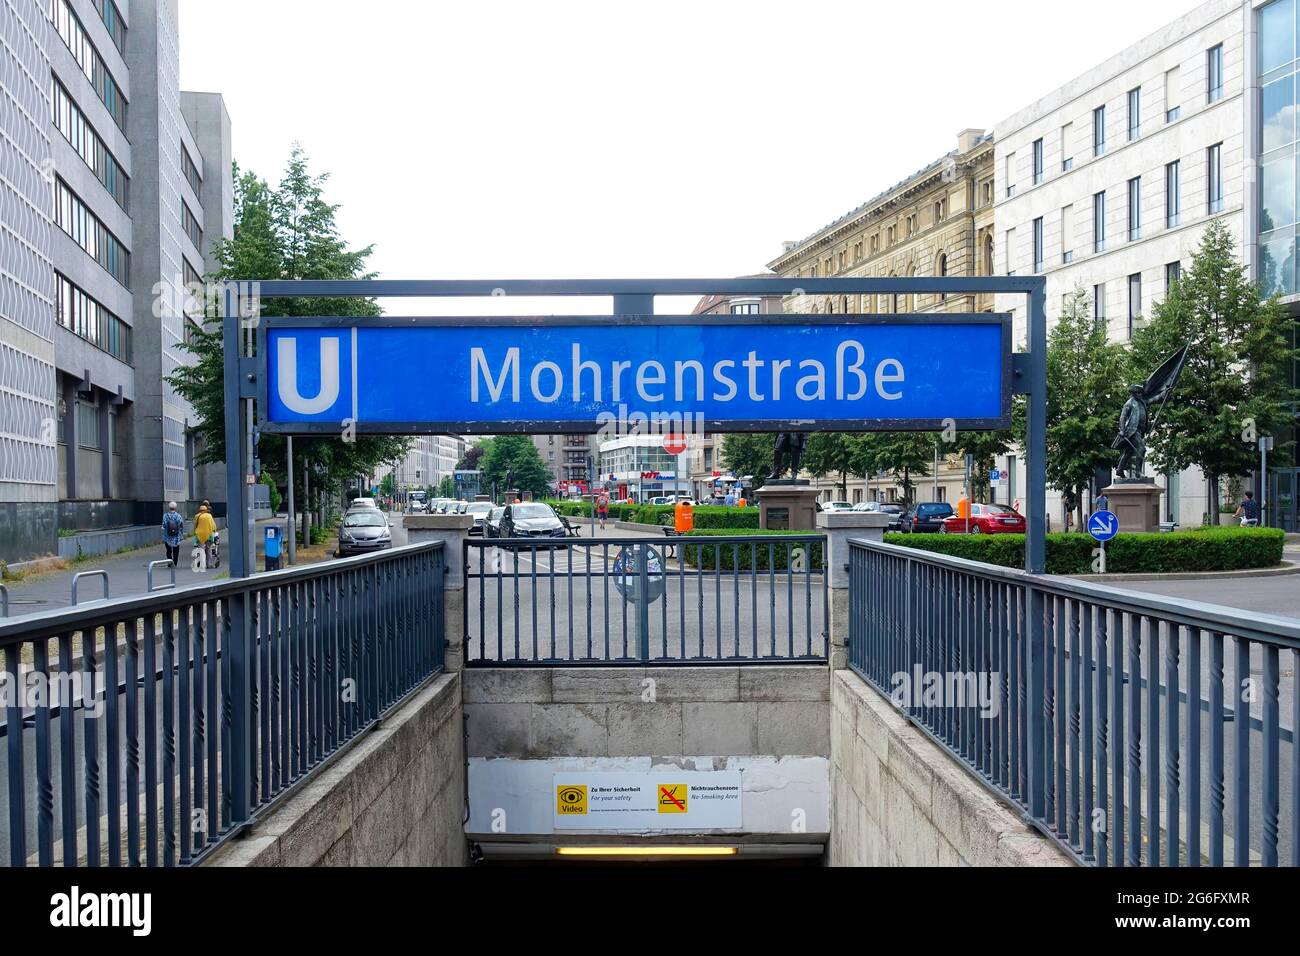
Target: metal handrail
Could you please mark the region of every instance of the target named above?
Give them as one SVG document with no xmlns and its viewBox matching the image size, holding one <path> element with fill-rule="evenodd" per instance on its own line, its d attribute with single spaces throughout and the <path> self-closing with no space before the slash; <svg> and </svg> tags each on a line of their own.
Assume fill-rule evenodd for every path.
<svg viewBox="0 0 1300 956">
<path fill-rule="evenodd" d="M 9 609 L 9 593 L 6 585 L 0 583 L 0 618 L 7 618 Z"/>
<path fill-rule="evenodd" d="M 0 650 L 15 643 L 56 636 L 63 633 L 153 611 L 162 612 L 238 594 L 249 594 L 271 587 L 303 582 L 320 576 L 323 571 L 345 571 L 427 550 L 442 550 L 442 541 L 432 541 L 388 549 L 380 553 L 333 560 L 328 565 L 314 564 L 302 565 L 242 578 L 235 578 L 122 597 L 90 604 L 51 610 L 41 610 L 0 621 Z"/>
<path fill-rule="evenodd" d="M 162 590 L 171 589 L 176 587 L 176 575 L 175 564 L 169 559 L 159 559 L 149 562 L 147 569 L 147 592 L 152 593 L 158 590 Z M 166 565 L 170 571 L 170 584 L 161 585 L 156 588 L 153 583 L 153 572 L 155 567 L 161 565 Z"/>
<path fill-rule="evenodd" d="M 104 594 L 102 600 L 106 601 L 110 598 L 109 575 L 107 570 L 100 569 L 75 573 L 71 582 L 71 605 L 78 604 L 77 593 L 78 584 L 82 578 L 93 577 L 102 577 Z"/>
<path fill-rule="evenodd" d="M 914 562 L 935 565 L 1023 586 L 1029 586 L 1048 594 L 1103 603 L 1119 611 L 1145 615 L 1158 614 L 1163 619 L 1187 626 L 1218 629 L 1239 636 L 1281 647 L 1300 650 L 1300 619 L 1256 612 L 1244 609 L 1116 587 L 1055 575 L 1035 575 L 1020 569 L 1010 568 L 925 550 L 863 539 L 850 539 L 850 545 L 896 556 Z"/>
</svg>

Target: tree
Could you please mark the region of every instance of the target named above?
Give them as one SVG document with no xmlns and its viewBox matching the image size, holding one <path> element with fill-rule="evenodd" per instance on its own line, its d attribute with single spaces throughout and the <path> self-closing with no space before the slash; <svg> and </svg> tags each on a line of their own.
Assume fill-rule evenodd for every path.
<svg viewBox="0 0 1300 956">
<path fill-rule="evenodd" d="M 392 498 L 396 490 L 396 483 L 394 471 L 389 471 L 382 480 L 380 486 L 380 492 L 385 497 Z"/>
<path fill-rule="evenodd" d="M 480 442 L 467 448 L 464 454 L 458 462 L 456 466 L 457 470 L 467 470 L 471 471 L 479 469 L 481 459 L 486 450 L 484 442 Z"/>
<path fill-rule="evenodd" d="M 436 497 L 449 498 L 456 498 L 456 493 L 455 482 L 451 476 L 445 476 L 438 485 L 437 493 Z"/>
<path fill-rule="evenodd" d="M 993 431 L 973 431 L 959 432 L 952 450 L 964 457 L 969 454 L 972 458 L 971 477 L 970 481 L 972 500 L 988 501 L 990 492 L 989 473 L 995 465 L 997 456 L 1006 454 L 1010 448 L 1013 438 L 1011 429 Z"/>
<path fill-rule="evenodd" d="M 914 432 L 885 432 L 870 434 L 860 447 L 859 469 L 868 474 L 887 472 L 901 488 L 904 507 L 910 506 L 914 499 L 915 477 L 922 477 L 928 474 L 934 455 L 934 437 L 928 433 Z"/>
<path fill-rule="evenodd" d="M 776 438 L 776 433 L 739 433 L 722 436 L 721 462 L 738 477 L 749 475 L 753 476 L 751 487 L 760 487 L 764 479 L 772 470 Z"/>
<path fill-rule="evenodd" d="M 351 250 L 339 235 L 335 221 L 336 207 L 322 198 L 326 175 L 311 176 L 305 151 L 296 143 L 279 187 L 273 188 L 264 180 L 235 166 L 235 224 L 232 238 L 213 241 L 213 253 L 220 266 L 211 279 L 353 279 L 373 277 L 364 268 L 372 247 Z M 346 435 L 341 428 L 339 437 L 296 439 L 295 456 L 302 459 L 295 471 L 295 484 L 311 491 L 296 498 L 304 512 L 339 492 L 358 475 L 369 475 L 380 465 L 397 462 L 405 455 L 408 442 L 403 438 Z M 195 464 L 219 463 L 226 459 L 225 432 L 223 327 L 211 311 L 202 327 L 192 326 L 190 341 L 181 345 L 195 357 L 194 363 L 180 367 L 166 380 L 196 409 L 198 421 L 193 430 L 202 438 Z M 382 313 L 374 299 L 320 298 L 274 298 L 260 302 L 261 316 L 300 315 L 378 315 Z M 264 469 L 278 482 L 287 484 L 283 438 L 265 434 L 256 449 Z"/>
<path fill-rule="evenodd" d="M 1292 322 L 1274 296 L 1262 301 L 1260 287 L 1247 281 L 1245 266 L 1237 258 L 1233 236 L 1221 222 L 1209 224 L 1189 268 L 1156 307 L 1149 323 L 1133 333 L 1134 378 L 1144 375 L 1186 344 L 1189 350 L 1180 382 L 1161 411 L 1149 438 L 1150 460 L 1160 471 L 1171 472 L 1195 465 L 1206 477 L 1206 516 L 1217 521 L 1220 478 L 1245 474 L 1257 465 L 1257 436 L 1281 433 L 1292 422 L 1291 407 L 1298 395 L 1289 383 L 1289 371 L 1298 354 L 1291 344 Z"/>
<path fill-rule="evenodd" d="M 861 458 L 862 436 L 848 433 L 816 432 L 809 436 L 803 453 L 802 467 L 818 478 L 828 474 L 839 476 L 837 484 L 841 492 L 841 498 L 847 498 L 847 473 L 858 471 Z"/>
<path fill-rule="evenodd" d="M 499 435 L 492 439 L 480 462 L 484 486 L 495 484 L 500 491 L 517 490 L 539 496 L 543 496 L 551 492 L 551 475 L 530 437 L 523 435 Z"/>
<path fill-rule="evenodd" d="M 1129 364 L 1127 350 L 1120 344 L 1107 342 L 1106 327 L 1093 319 L 1088 295 L 1081 286 L 1067 296 L 1061 318 L 1049 334 L 1046 356 L 1047 372 L 1046 429 L 1046 472 L 1049 485 L 1060 490 L 1068 509 L 1077 511 L 1078 527 L 1083 527 L 1083 491 L 1089 487 L 1098 468 L 1111 467 L 1119 455 L 1111 446 L 1125 398 Z"/>
</svg>

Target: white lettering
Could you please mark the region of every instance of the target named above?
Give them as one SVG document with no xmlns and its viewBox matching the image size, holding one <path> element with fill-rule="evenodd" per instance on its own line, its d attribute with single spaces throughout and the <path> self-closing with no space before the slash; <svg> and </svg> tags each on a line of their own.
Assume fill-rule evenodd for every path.
<svg viewBox="0 0 1300 956">
<path fill-rule="evenodd" d="M 847 340 L 840 343 L 836 350 L 836 399 L 854 401 L 861 399 L 865 394 L 868 387 L 867 377 L 862 369 L 862 364 L 865 359 L 865 351 L 862 345 L 855 340 Z M 858 388 L 856 392 L 846 396 L 845 391 L 846 380 L 849 373 L 856 374 L 858 382 Z M 856 360 L 846 367 L 844 363 L 845 352 L 851 348 L 856 352 Z"/>
<path fill-rule="evenodd" d="M 820 361 L 809 359 L 799 362 L 799 369 L 812 368 L 813 372 L 800 378 L 796 385 L 796 394 L 799 399 L 805 401 L 820 401 L 825 399 L 825 367 Z M 807 393 L 805 386 L 810 383 L 815 384 L 815 392 L 811 395 Z"/>
<path fill-rule="evenodd" d="M 508 376 L 511 384 L 511 400 L 516 403 L 520 401 L 519 368 L 520 350 L 517 346 L 507 349 L 505 362 L 495 383 L 492 379 L 484 351 L 481 347 L 472 347 L 471 352 L 471 402 L 479 402 L 479 381 L 478 374 L 482 371 L 490 400 L 494 402 L 500 401 Z"/>
<path fill-rule="evenodd" d="M 757 359 L 755 351 L 750 351 L 746 359 L 741 363 L 748 371 L 749 398 L 753 401 L 762 401 L 765 397 L 758 391 L 757 376 L 758 370 L 765 364 L 763 360 Z"/>
<path fill-rule="evenodd" d="M 530 377 L 530 385 L 533 396 L 537 401 L 544 403 L 551 403 L 558 399 L 563 390 L 562 372 L 556 363 L 549 361 L 543 361 L 535 364 Z M 543 394 L 540 389 L 540 378 L 543 371 L 552 373 L 554 387 L 551 392 Z"/>
<path fill-rule="evenodd" d="M 666 381 L 666 374 L 663 365 L 656 361 L 651 360 L 643 363 L 637 368 L 636 383 L 637 392 L 644 401 L 658 402 L 663 401 L 663 391 L 653 394 L 647 390 L 646 385 L 664 385 Z M 653 375 L 650 374 L 653 369 Z"/>
<path fill-rule="evenodd" d="M 736 363 L 732 360 L 721 360 L 713 365 L 713 377 L 720 385 L 725 385 L 728 391 L 721 394 L 715 390 L 712 395 L 713 399 L 719 401 L 730 401 L 736 397 L 738 391 L 735 381 L 723 372 L 724 368 L 735 368 Z"/>
<path fill-rule="evenodd" d="M 629 361 L 625 362 L 616 360 L 612 364 L 613 373 L 612 376 L 612 400 L 616 402 L 621 401 L 621 376 L 623 372 L 631 367 L 632 363 Z"/>
<path fill-rule="evenodd" d="M 695 373 L 696 391 L 696 400 L 701 401 L 705 400 L 704 372 L 702 364 L 695 360 L 675 361 L 675 401 L 680 402 L 684 401 L 684 372 L 688 369 L 693 369 Z"/>
<path fill-rule="evenodd" d="M 875 371 L 875 388 L 880 397 L 887 400 L 895 400 L 902 397 L 902 391 L 885 391 L 884 383 L 904 382 L 904 371 L 900 362 L 896 359 L 888 358 L 879 362 Z M 886 369 L 891 369 L 887 373 Z"/>
<path fill-rule="evenodd" d="M 575 342 L 572 346 L 572 395 L 574 403 L 581 401 L 581 375 L 584 370 L 590 370 L 593 378 L 593 390 L 592 401 L 599 403 L 601 399 L 601 371 L 599 365 L 592 361 L 581 361 L 580 344 Z"/>
<path fill-rule="evenodd" d="M 340 389 L 340 339 L 336 337 L 322 337 L 319 341 L 320 369 L 320 385 L 316 395 L 310 399 L 302 396 L 298 387 L 297 358 L 297 340 L 287 337 L 277 340 L 277 391 L 280 401 L 290 410 L 303 415 L 315 415 L 330 409 L 339 397 Z"/>
<path fill-rule="evenodd" d="M 780 380 L 781 372 L 792 365 L 792 362 L 787 360 L 774 360 L 772 363 L 772 401 L 780 400 L 781 395 Z"/>
</svg>

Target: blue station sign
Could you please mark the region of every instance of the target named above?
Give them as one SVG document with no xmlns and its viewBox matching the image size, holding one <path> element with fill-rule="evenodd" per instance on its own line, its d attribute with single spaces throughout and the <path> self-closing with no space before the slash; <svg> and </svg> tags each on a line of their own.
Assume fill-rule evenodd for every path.
<svg viewBox="0 0 1300 956">
<path fill-rule="evenodd" d="M 1005 428 L 1011 424 L 1011 330 L 1009 316 L 984 313 L 959 315 L 765 316 L 761 325 L 748 316 L 639 316 L 411 318 L 264 318 L 258 344 L 266 370 L 260 381 L 259 419 L 264 432 L 336 433 L 344 427 L 371 433 L 597 432 L 612 425 L 679 419 L 711 431 L 862 430 Z"/>
</svg>

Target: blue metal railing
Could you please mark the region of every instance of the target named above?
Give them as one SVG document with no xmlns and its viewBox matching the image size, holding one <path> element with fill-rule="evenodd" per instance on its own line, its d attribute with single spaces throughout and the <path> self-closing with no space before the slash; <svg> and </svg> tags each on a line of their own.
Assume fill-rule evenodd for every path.
<svg viewBox="0 0 1300 956">
<path fill-rule="evenodd" d="M 313 771 L 443 667 L 443 552 L 441 543 L 426 543 L 370 555 L 175 590 L 167 590 L 1 621 L 0 722 L 0 795 L 5 801 L 0 857 L 12 865 L 168 866 L 195 864 L 310 777 Z"/>
<path fill-rule="evenodd" d="M 1107 866 L 1300 865 L 1300 772 L 1295 731 L 1300 722 L 1300 621 L 1019 571 L 897 546 L 853 539 L 849 548 L 849 666 L 893 701 L 913 723 L 989 787 L 1024 811 L 1026 820 L 1083 863 Z M 1032 640 L 1033 608 L 1042 608 L 1041 640 Z"/>
<path fill-rule="evenodd" d="M 822 566 L 823 535 L 676 536 L 669 541 L 647 537 L 471 538 L 464 544 L 466 665 L 470 667 L 531 666 L 589 666 L 605 664 L 825 663 L 827 658 L 827 594 Z"/>
</svg>

